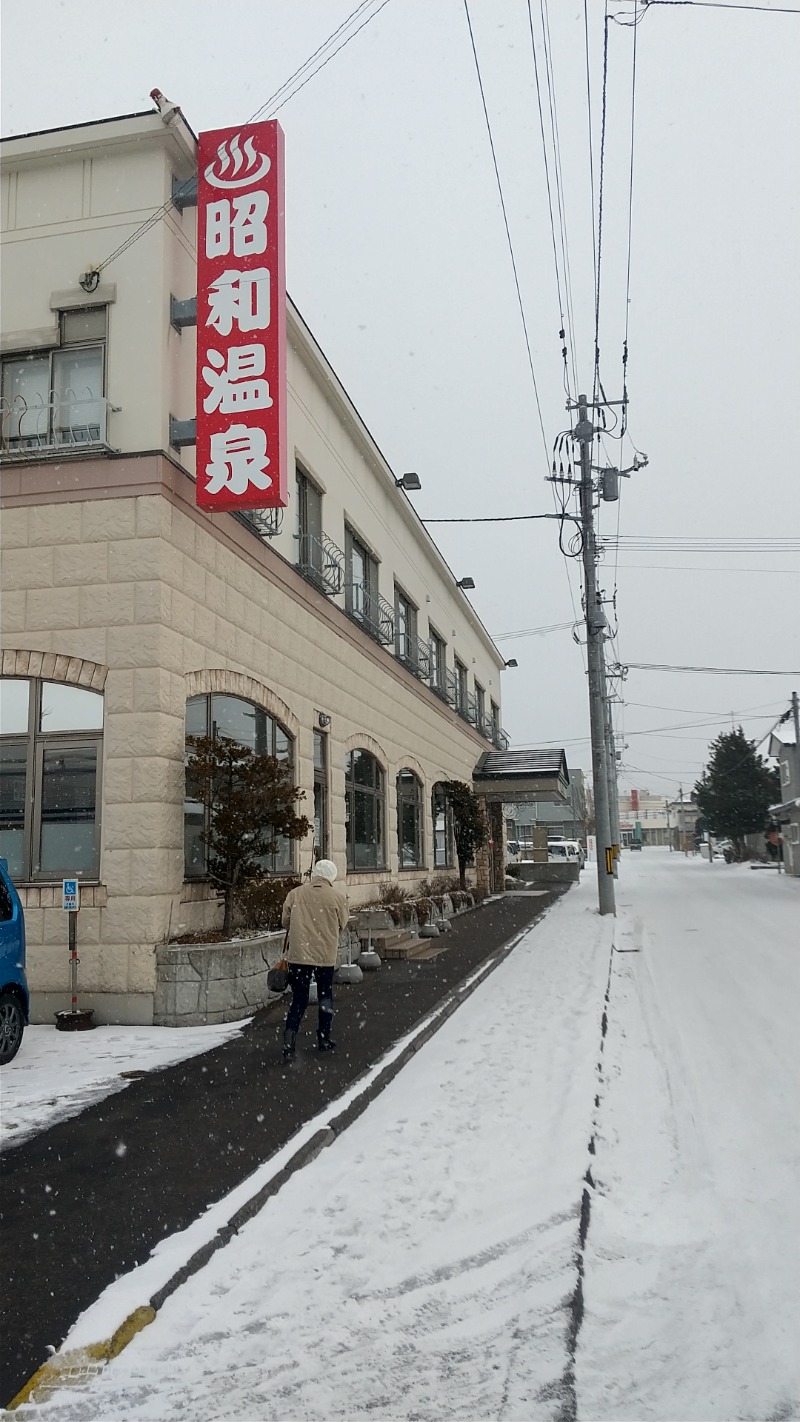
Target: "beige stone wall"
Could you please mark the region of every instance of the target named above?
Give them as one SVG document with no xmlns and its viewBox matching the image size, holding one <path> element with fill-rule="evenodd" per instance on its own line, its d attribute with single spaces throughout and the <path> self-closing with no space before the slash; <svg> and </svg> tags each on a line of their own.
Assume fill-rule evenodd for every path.
<svg viewBox="0 0 800 1422">
<path fill-rule="evenodd" d="M 378 756 L 387 776 L 387 870 L 349 877 L 354 903 L 370 897 L 378 881 L 397 874 L 395 777 L 408 765 L 424 782 L 427 873 L 432 867 L 431 789 L 437 779 L 468 779 L 484 742 L 397 662 L 391 652 L 374 643 L 272 551 L 235 525 L 239 546 L 190 505 L 191 484 L 185 479 L 184 500 L 162 494 L 9 507 L 3 513 L 3 636 L 6 674 L 40 675 L 103 687 L 105 698 L 100 887 L 93 890 L 79 916 L 81 1000 L 103 1012 L 103 1000 L 137 999 L 137 1015 L 155 983 L 154 946 L 191 917 L 183 882 L 183 779 L 184 711 L 187 696 L 212 689 L 255 700 L 279 718 L 296 739 L 297 780 L 312 800 L 313 731 L 320 710 L 329 714 L 331 855 L 345 872 L 344 761 L 347 750 L 364 745 Z M 49 1005 L 67 986 L 65 922 L 52 889 L 27 890 L 30 985 Z M 300 868 L 310 861 L 310 844 L 297 847 Z M 400 876 L 411 884 L 419 873 Z"/>
</svg>

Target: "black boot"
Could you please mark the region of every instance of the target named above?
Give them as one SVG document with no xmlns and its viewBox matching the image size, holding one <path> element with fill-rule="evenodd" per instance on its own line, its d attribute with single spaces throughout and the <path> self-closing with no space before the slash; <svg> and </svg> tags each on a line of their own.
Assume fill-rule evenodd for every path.
<svg viewBox="0 0 800 1422">
<path fill-rule="evenodd" d="M 320 1052 L 328 1052 L 334 1050 L 336 1045 L 331 1039 L 332 1013 L 320 1013 L 318 1019 L 317 1042 L 317 1047 Z"/>
<path fill-rule="evenodd" d="M 295 1056 L 295 1045 L 297 1033 L 288 1028 L 284 1030 L 283 1043 L 283 1058 L 284 1062 L 288 1062 Z"/>
</svg>

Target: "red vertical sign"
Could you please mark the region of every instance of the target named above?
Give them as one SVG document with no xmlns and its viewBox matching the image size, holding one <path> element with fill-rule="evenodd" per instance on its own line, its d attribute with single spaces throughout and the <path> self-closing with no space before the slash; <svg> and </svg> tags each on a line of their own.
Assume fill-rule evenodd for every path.
<svg viewBox="0 0 800 1422">
<path fill-rule="evenodd" d="M 212 511 L 287 505 L 284 199 L 284 134 L 276 120 L 200 134 L 198 150 L 197 459 L 197 504 Z"/>
</svg>

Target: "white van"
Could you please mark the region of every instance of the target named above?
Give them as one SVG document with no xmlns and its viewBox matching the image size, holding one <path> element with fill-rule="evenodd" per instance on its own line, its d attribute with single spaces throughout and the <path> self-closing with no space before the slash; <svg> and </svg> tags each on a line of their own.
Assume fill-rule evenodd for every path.
<svg viewBox="0 0 800 1422">
<path fill-rule="evenodd" d="M 577 863 L 579 868 L 583 868 L 584 856 L 580 842 L 563 839 L 549 839 L 548 844 L 548 862 L 555 863 L 562 862 Z"/>
</svg>

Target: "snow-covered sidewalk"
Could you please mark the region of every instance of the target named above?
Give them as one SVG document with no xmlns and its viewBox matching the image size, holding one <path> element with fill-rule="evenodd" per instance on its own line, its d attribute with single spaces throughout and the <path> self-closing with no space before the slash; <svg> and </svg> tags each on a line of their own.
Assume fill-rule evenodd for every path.
<svg viewBox="0 0 800 1422">
<path fill-rule="evenodd" d="M 16 1145 L 61 1121 L 76 1115 L 87 1106 L 129 1085 L 124 1073 L 140 1073 L 158 1069 L 210 1050 L 242 1030 L 244 1021 L 221 1025 L 179 1029 L 154 1027 L 100 1026 L 88 1032 L 61 1032 L 50 1026 L 36 1025 L 26 1029 L 18 1056 L 0 1072 L 0 1150 Z"/>
<path fill-rule="evenodd" d="M 800 1416 L 797 1300 L 800 1055 L 797 1051 L 796 1006 L 800 992 L 800 882 L 652 850 L 624 859 L 617 923 L 597 918 L 592 871 L 530 932 L 346 1132 L 299 1173 L 205 1267 L 169 1297 L 157 1316 L 88 1388 L 62 1393 L 36 1413 L 49 1422 L 310 1422 L 367 1417 L 383 1422 L 552 1422 L 569 1417 L 578 1422 L 788 1422 Z M 66 1340 L 65 1350 L 112 1331 L 125 1309 L 150 1297 L 154 1260 L 109 1289 Z M 587 1165 L 593 1181 L 585 1249 L 579 1249 L 580 1211 Z M 600 1030 L 610 963 L 611 979 L 606 1036 Z M 178 1235 L 163 1245 L 178 1260 L 182 1244 Z"/>
<path fill-rule="evenodd" d="M 563 1395 L 568 1304 L 576 1283 L 574 1259 L 596 1084 L 595 1073 L 612 925 L 597 919 L 588 883 L 564 899 L 456 1013 L 350 1129 L 286 1186 L 200 1274 L 169 1299 L 156 1319 L 82 1395 L 63 1394 L 42 1413 L 52 1419 L 220 1419 L 522 1417 L 555 1415 L 547 1396 Z"/>
</svg>

